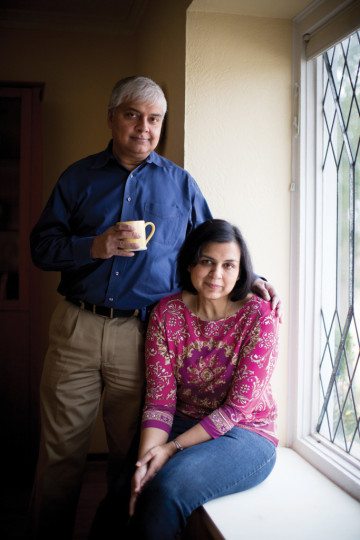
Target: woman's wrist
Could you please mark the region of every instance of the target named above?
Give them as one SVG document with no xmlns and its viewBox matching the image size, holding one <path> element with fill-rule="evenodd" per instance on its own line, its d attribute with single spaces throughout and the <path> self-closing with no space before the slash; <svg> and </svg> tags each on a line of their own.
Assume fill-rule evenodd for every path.
<svg viewBox="0 0 360 540">
<path fill-rule="evenodd" d="M 174 440 L 172 440 L 167 443 L 166 442 L 167 451 L 169 455 L 169 459 L 170 458 L 177 453 L 177 449 L 173 441 Z"/>
<path fill-rule="evenodd" d="M 176 438 L 171 441 L 174 445 L 176 450 L 176 452 L 184 450 L 183 449 L 183 448 L 180 442 L 179 442 Z"/>
</svg>

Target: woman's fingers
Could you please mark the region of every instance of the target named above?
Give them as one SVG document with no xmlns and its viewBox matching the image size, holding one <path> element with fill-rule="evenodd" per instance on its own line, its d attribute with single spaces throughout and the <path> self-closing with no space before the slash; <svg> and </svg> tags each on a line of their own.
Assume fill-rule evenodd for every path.
<svg viewBox="0 0 360 540">
<path fill-rule="evenodd" d="M 148 451 L 141 459 L 136 462 L 136 467 L 141 467 L 145 465 L 150 461 L 156 456 L 156 451 L 155 451 L 157 447 L 154 447 L 154 448 Z"/>
<path fill-rule="evenodd" d="M 134 478 L 133 489 L 134 493 L 139 493 L 141 489 L 142 479 L 143 478 L 135 473 Z"/>
<path fill-rule="evenodd" d="M 143 465 L 143 467 L 136 469 L 132 479 L 132 492 L 135 493 L 139 493 L 141 490 L 143 483 L 143 479 L 146 475 L 147 471 L 147 467 Z"/>
<path fill-rule="evenodd" d="M 146 474 L 147 470 L 147 466 L 143 466 L 137 468 L 132 478 L 131 487 L 131 494 L 129 504 L 129 515 L 132 516 L 135 510 L 137 499 L 142 488 L 142 480 Z"/>
<path fill-rule="evenodd" d="M 155 465 L 153 466 L 150 465 L 145 476 L 144 477 L 141 482 L 141 489 L 144 487 L 147 482 L 154 478 L 158 471 L 157 467 Z"/>
<path fill-rule="evenodd" d="M 136 493 L 132 493 L 130 498 L 129 505 L 129 513 L 130 517 L 134 515 L 135 511 L 136 504 L 138 496 L 138 494 Z"/>
</svg>

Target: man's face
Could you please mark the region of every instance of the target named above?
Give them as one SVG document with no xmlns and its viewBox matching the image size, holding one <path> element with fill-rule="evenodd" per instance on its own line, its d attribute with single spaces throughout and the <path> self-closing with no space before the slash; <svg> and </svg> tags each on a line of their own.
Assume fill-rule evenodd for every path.
<svg viewBox="0 0 360 540">
<path fill-rule="evenodd" d="M 151 104 L 144 102 L 135 101 L 122 104 L 108 113 L 108 124 L 112 132 L 113 142 L 113 151 L 116 157 L 125 162 L 130 161 L 141 162 L 155 149 L 159 141 L 164 114 L 161 107 L 156 104 Z"/>
</svg>

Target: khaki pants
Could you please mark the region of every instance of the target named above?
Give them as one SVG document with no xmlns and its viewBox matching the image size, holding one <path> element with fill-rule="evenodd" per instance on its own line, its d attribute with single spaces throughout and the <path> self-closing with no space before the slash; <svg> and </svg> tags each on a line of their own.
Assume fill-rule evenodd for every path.
<svg viewBox="0 0 360 540">
<path fill-rule="evenodd" d="M 39 457 L 32 501 L 32 514 L 34 521 L 35 537 L 67 540 L 71 538 L 87 453 L 102 394 L 103 398 L 103 415 L 107 438 L 110 460 L 121 462 L 128 450 L 136 429 L 140 413 L 144 376 L 143 350 L 144 344 L 144 324 L 136 317 L 110 319 L 84 311 L 63 299 L 55 310 L 50 324 L 49 347 L 45 360 L 41 384 L 41 405 L 42 431 Z"/>
</svg>

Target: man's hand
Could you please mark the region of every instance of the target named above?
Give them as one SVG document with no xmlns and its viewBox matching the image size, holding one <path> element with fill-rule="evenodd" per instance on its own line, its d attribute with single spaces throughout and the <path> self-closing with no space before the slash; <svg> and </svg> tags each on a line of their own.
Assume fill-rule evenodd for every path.
<svg viewBox="0 0 360 540">
<path fill-rule="evenodd" d="M 271 305 L 273 310 L 275 311 L 280 323 L 282 322 L 282 309 L 281 300 L 278 296 L 273 286 L 268 282 L 258 277 L 252 284 L 252 291 L 259 296 L 265 300 L 271 301 Z"/>
<path fill-rule="evenodd" d="M 129 250 L 138 248 L 139 244 L 135 242 L 129 242 L 129 239 L 139 238 L 139 234 L 135 232 L 134 228 L 127 224 L 121 223 L 113 225 L 103 233 L 94 238 L 91 250 L 91 256 L 94 258 L 107 259 L 113 256 L 121 256 L 130 257 L 134 256 L 134 252 Z"/>
</svg>

